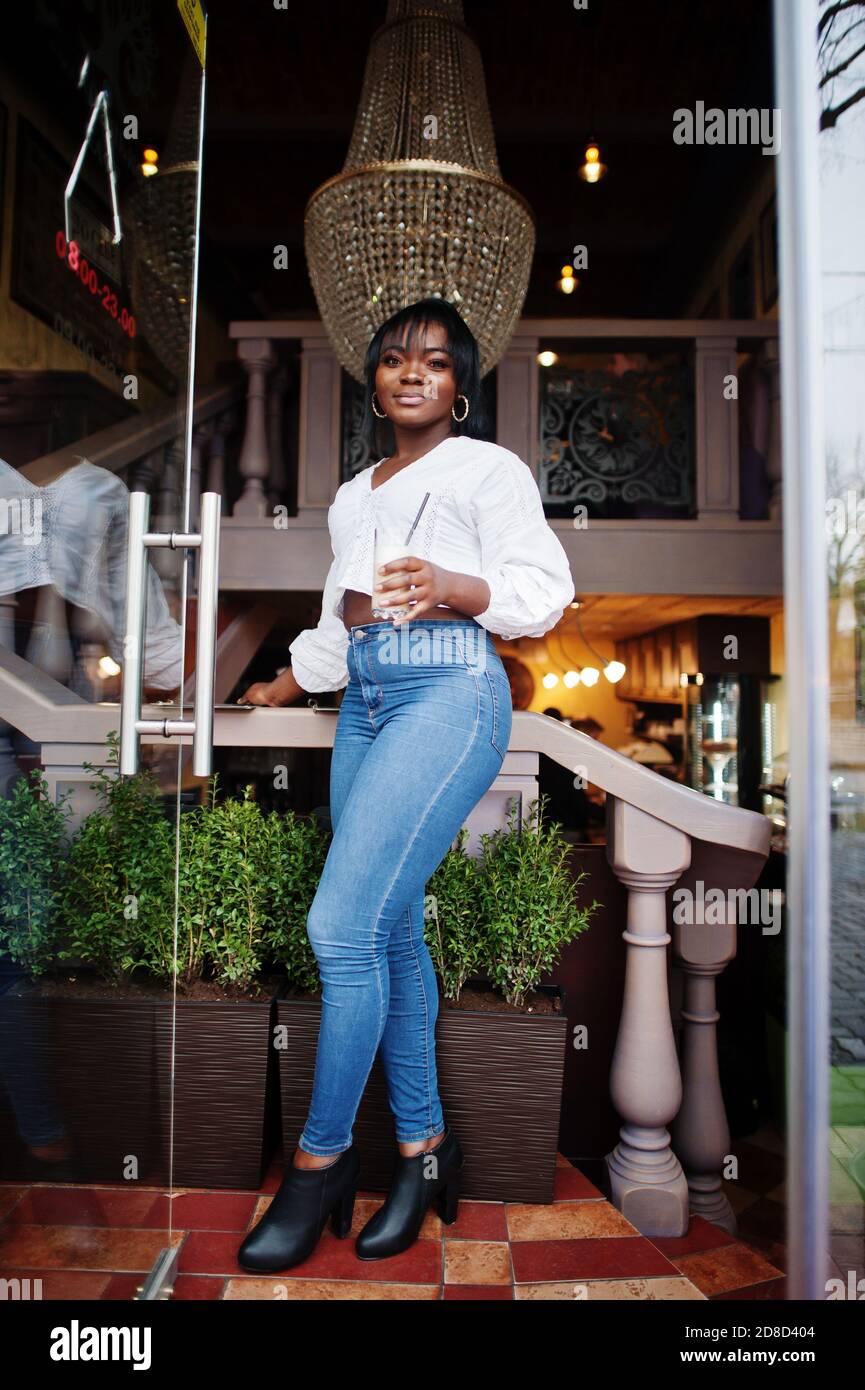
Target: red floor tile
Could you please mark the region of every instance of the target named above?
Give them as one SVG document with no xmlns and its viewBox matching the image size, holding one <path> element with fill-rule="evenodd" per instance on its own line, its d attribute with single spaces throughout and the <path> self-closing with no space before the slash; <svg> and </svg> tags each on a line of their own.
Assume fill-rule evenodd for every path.
<svg viewBox="0 0 865 1390">
<path fill-rule="evenodd" d="M 169 1210 L 167 1196 L 150 1190 L 135 1189 L 58 1187 L 41 1186 L 31 1188 L 7 1217 L 11 1224 L 57 1225 L 91 1227 L 101 1226 L 153 1228 L 167 1225 Z"/>
<path fill-rule="evenodd" d="M 680 1273 L 648 1239 L 638 1236 L 512 1242 L 511 1247 L 515 1279 L 517 1283 L 575 1279 L 641 1277 L 660 1275 L 675 1277 Z"/>
<path fill-rule="evenodd" d="M 654 1245 L 664 1254 L 672 1260 L 675 1256 L 697 1253 L 702 1251 L 736 1243 L 737 1238 L 721 1227 L 698 1216 L 691 1216 L 688 1230 L 685 1235 L 680 1237 L 649 1237 Z"/>
<path fill-rule="evenodd" d="M 710 1301 L 715 1301 L 786 1300 L 786 1286 L 787 1282 L 785 1276 L 765 1282 L 711 1296 Z"/>
<path fill-rule="evenodd" d="M 554 1181 L 554 1201 L 571 1200 L 594 1199 L 604 1200 L 602 1192 L 578 1169 L 569 1165 L 567 1167 L 557 1166 Z"/>
<path fill-rule="evenodd" d="M 459 1202 L 457 1222 L 442 1228 L 445 1239 L 463 1239 L 508 1240 L 505 1203 L 464 1201 Z"/>
</svg>

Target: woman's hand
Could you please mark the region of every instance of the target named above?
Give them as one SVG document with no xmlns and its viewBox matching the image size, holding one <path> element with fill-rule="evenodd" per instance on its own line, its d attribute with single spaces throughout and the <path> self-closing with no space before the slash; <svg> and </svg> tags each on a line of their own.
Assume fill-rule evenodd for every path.
<svg viewBox="0 0 865 1390">
<path fill-rule="evenodd" d="M 247 703 L 272 707 L 281 707 L 291 703 L 305 693 L 295 679 L 290 665 L 271 682 L 256 682 L 249 686 L 238 699 L 237 703 L 242 704 Z"/>
<path fill-rule="evenodd" d="M 408 602 L 412 602 L 411 613 L 403 617 L 395 616 L 392 620 L 395 626 L 418 617 L 423 613 L 442 604 L 449 604 L 452 576 L 451 572 L 427 560 L 410 556 L 387 563 L 381 567 L 376 580 L 376 590 L 387 596 L 375 602 L 376 607 L 400 606 Z M 382 574 L 389 577 L 381 578 Z"/>
<path fill-rule="evenodd" d="M 237 704 L 250 704 L 266 706 L 277 706 L 282 703 L 276 696 L 272 682 L 265 682 L 259 681 L 250 685 L 244 693 L 238 697 Z"/>
</svg>

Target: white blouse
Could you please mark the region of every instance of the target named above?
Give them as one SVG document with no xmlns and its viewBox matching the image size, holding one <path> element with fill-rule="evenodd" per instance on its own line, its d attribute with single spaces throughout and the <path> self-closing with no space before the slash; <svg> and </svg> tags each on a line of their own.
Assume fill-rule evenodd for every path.
<svg viewBox="0 0 865 1390">
<path fill-rule="evenodd" d="M 312 692 L 342 689 L 349 681 L 346 657 L 349 634 L 342 621 L 343 597 L 347 588 L 370 595 L 373 587 L 373 537 L 376 524 L 408 533 L 426 492 L 431 493 L 406 553 L 430 561 L 452 571 L 485 579 L 492 595 L 488 608 L 474 618 L 481 626 L 506 639 L 543 635 L 559 621 L 575 593 L 567 557 L 560 540 L 547 523 L 537 485 L 527 465 L 514 452 L 491 442 L 453 435 L 373 489 L 371 476 L 384 460 L 363 470 L 339 487 L 327 516 L 334 559 L 325 583 L 321 619 L 316 627 L 302 631 L 289 646 L 293 674 L 302 689 Z"/>
</svg>

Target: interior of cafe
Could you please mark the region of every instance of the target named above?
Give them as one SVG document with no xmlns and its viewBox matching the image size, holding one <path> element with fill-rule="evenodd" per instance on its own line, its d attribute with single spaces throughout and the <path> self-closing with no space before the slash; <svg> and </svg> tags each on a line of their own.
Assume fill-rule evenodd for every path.
<svg viewBox="0 0 865 1390">
<path fill-rule="evenodd" d="M 11 808 L 19 779 L 39 774 L 82 844 L 106 804 L 93 777 L 152 772 L 183 914 L 186 829 L 217 795 L 235 808 L 220 832 L 233 844 L 246 796 L 262 815 L 329 833 L 331 743 L 344 690 L 315 692 L 291 709 L 252 709 L 242 692 L 288 668 L 290 642 L 319 621 L 331 555 L 327 516 L 337 489 L 378 461 L 368 443 L 363 355 L 372 330 L 397 308 L 433 293 L 454 303 L 477 333 L 493 440 L 526 463 L 570 566 L 576 596 L 543 637 L 494 638 L 510 684 L 515 726 L 501 772 L 468 821 L 470 857 L 541 799 L 541 822 L 562 835 L 577 902 L 597 906 L 592 924 L 537 975 L 560 1025 L 548 1150 L 521 1181 L 510 1116 L 531 1105 L 529 1083 L 475 1097 L 478 1148 L 467 1191 L 478 1207 L 603 1202 L 609 1227 L 586 1227 L 593 1260 L 558 1278 L 564 1238 L 520 1242 L 516 1221 L 441 1280 L 476 1297 L 566 1297 L 562 1281 L 586 1280 L 591 1297 L 783 1300 L 788 1275 L 789 801 L 797 709 L 788 656 L 778 162 L 759 140 L 675 136 L 677 112 L 771 112 L 778 107 L 774 8 L 771 0 L 657 6 L 445 0 L 281 5 L 196 4 L 19 6 L 0 60 L 0 628 L 0 795 Z M 196 990 L 176 987 L 179 952 L 163 974 L 172 1017 L 135 1026 L 141 1048 L 117 1047 L 112 1022 L 91 1025 L 87 1069 L 105 1055 L 105 1102 L 96 1103 L 34 1001 L 36 971 L 12 951 L 0 914 L 10 985 L 0 989 L 0 1195 L 22 1204 L 0 1240 L 5 1273 L 52 1282 L 58 1298 L 255 1297 L 215 1216 L 185 1195 L 244 1193 L 243 1228 L 275 1185 L 303 1118 L 285 1066 L 266 1045 L 236 1072 L 180 1021 Z M 865 819 L 863 591 L 856 558 L 839 548 L 828 599 L 834 733 L 830 825 L 838 832 L 837 887 L 851 920 Z M 833 1031 L 832 1274 L 861 1268 L 863 1011 L 845 982 Z M 772 894 L 781 915 L 763 930 L 721 917 L 697 939 L 670 924 L 675 885 Z M 125 1183 L 106 1118 L 114 1113 L 135 1184 L 181 1202 L 93 1220 L 87 1192 Z M 102 882 L 95 872 L 82 893 L 62 899 L 83 921 L 47 1006 L 71 1008 L 69 975 L 95 930 L 81 904 Z M 384 1093 L 377 1070 L 360 1121 L 370 1157 L 367 1201 L 381 1200 L 385 1156 L 375 1132 Z M 48 1068 L 81 1166 L 50 1123 L 31 1122 Z M 115 989 L 134 956 L 116 926 L 100 958 Z M 640 1036 L 660 1118 L 649 1125 L 629 1039 Z M 306 1272 L 335 1298 L 358 1270 L 325 1263 Z M 315 1037 L 289 1023 L 306 1085 L 311 1079 Z M 11 1039 L 24 1037 L 33 1072 L 12 1086 Z M 638 982 L 642 911 L 657 974 Z M 134 1112 L 110 1097 L 130 1079 L 149 1103 Z M 626 1262 L 624 1238 L 650 1242 L 654 1265 Z M 458 1039 L 441 1069 L 461 1103 Z M 500 1124 L 500 1151 L 481 1154 L 480 1131 Z M 408 1266 L 392 1287 L 440 1285 Z M 75 1230 L 100 1229 L 99 1258 L 85 1252 Z M 621 1236 L 622 1263 L 600 1261 L 607 1235 Z M 252 1157 L 223 1164 L 245 1131 Z M 640 1144 L 658 1160 L 651 1180 L 639 1166 Z M 852 486 L 839 461 L 835 492 Z"/>
</svg>

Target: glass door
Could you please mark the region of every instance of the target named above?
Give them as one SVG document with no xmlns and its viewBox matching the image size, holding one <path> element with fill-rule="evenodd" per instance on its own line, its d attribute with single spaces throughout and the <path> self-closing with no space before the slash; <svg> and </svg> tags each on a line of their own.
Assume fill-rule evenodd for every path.
<svg viewBox="0 0 865 1390">
<path fill-rule="evenodd" d="M 20 1299 L 152 1299 L 171 1296 L 181 1235 L 172 1226 L 172 1200 L 181 1117 L 175 1114 L 179 847 L 182 809 L 198 800 L 208 766 L 209 718 L 202 718 L 194 752 L 187 730 L 194 660 L 187 648 L 187 599 L 206 582 L 215 612 L 213 536 L 219 522 L 210 502 L 203 541 L 190 479 L 206 19 L 197 1 L 110 6 L 72 0 L 63 5 L 19 6 L 5 18 L 0 70 L 0 175 L 3 198 L 0 345 L 0 1008 L 0 1195 L 3 1205 L 2 1274 Z"/>
<path fill-rule="evenodd" d="M 775 0 L 777 94 L 783 125 L 779 160 L 786 637 L 789 659 L 790 719 L 788 923 L 788 1073 L 789 1165 L 787 1189 L 789 1232 L 788 1298 L 860 1300 L 865 1290 L 863 1199 L 865 1195 L 865 974 L 863 968 L 865 845 L 865 474 L 865 256 L 865 71 L 862 60 L 865 6 L 816 0 Z"/>
</svg>

